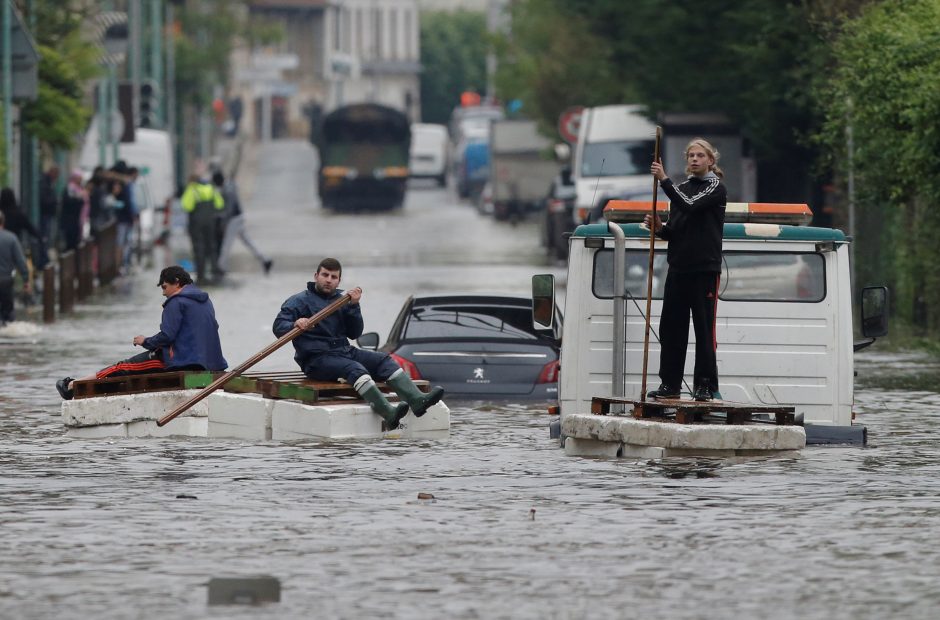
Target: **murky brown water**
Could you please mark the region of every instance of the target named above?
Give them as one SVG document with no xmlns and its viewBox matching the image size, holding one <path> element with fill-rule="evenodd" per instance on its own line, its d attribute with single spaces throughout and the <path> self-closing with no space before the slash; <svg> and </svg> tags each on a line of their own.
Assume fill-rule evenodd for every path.
<svg viewBox="0 0 940 620">
<path fill-rule="evenodd" d="M 161 309 L 155 274 L 149 272 L 80 308 L 74 317 L 30 334 L 0 337 L 0 618 L 717 618 L 932 618 L 940 602 L 940 454 L 935 425 L 940 399 L 935 379 L 940 361 L 913 355 L 883 354 L 876 346 L 859 355 L 857 412 L 870 431 L 868 448 L 809 448 L 798 458 L 755 460 L 676 459 L 640 462 L 567 458 L 548 435 L 549 418 L 537 404 L 451 403 L 453 427 L 449 440 L 279 443 L 189 439 L 75 440 L 63 438 L 54 380 L 64 374 L 85 374 L 132 352 L 132 335 L 155 331 Z M 524 291 L 535 264 L 433 267 L 372 261 L 357 254 L 347 269 L 345 284 L 363 286 L 367 328 L 385 334 L 408 293 L 441 288 Z M 243 275 L 213 291 L 229 363 L 238 363 L 270 342 L 270 323 L 282 299 L 303 287 L 305 271 L 277 267 L 270 278 Z M 269 574 L 282 581 L 282 602 L 260 608 L 207 607 L 206 583 L 212 576 Z M 258 369 L 292 369 L 289 351 L 262 364 Z M 433 493 L 435 501 L 417 500 L 418 492 Z"/>
</svg>

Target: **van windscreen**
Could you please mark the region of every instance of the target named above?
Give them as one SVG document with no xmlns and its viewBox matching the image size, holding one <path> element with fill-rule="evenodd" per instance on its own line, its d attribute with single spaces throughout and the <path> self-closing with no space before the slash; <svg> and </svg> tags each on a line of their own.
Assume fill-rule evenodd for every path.
<svg viewBox="0 0 940 620">
<path fill-rule="evenodd" d="M 582 156 L 581 171 L 581 177 L 593 177 L 600 176 L 604 177 L 649 174 L 649 167 L 652 160 L 655 147 L 654 139 L 646 140 L 615 141 L 609 142 L 597 142 L 585 144 Z"/>
</svg>

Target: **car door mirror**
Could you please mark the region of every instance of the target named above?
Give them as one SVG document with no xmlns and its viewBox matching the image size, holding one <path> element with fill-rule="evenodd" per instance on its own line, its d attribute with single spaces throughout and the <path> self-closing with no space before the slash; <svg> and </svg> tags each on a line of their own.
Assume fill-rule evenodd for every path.
<svg viewBox="0 0 940 620">
<path fill-rule="evenodd" d="M 533 325 L 536 329 L 547 330 L 552 330 L 554 325 L 554 313 L 555 309 L 554 294 L 554 276 L 550 274 L 540 274 L 532 276 L 532 311 Z"/>
<path fill-rule="evenodd" d="M 863 335 L 867 337 L 878 337 L 885 336 L 888 332 L 888 314 L 887 310 L 888 300 L 888 287 L 878 286 L 876 287 L 864 287 L 861 293 L 861 330 Z"/>
<path fill-rule="evenodd" d="M 361 335 L 356 341 L 358 346 L 363 349 L 376 350 L 379 345 L 379 335 L 375 332 L 370 332 Z"/>
</svg>

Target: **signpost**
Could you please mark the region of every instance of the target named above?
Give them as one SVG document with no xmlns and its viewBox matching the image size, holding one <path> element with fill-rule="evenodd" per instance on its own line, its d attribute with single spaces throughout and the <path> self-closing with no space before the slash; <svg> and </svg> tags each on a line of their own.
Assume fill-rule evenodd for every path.
<svg viewBox="0 0 940 620">
<path fill-rule="evenodd" d="M 566 110 L 559 116 L 558 127 L 559 133 L 564 140 L 573 146 L 577 142 L 579 129 L 584 106 L 574 106 Z"/>
</svg>

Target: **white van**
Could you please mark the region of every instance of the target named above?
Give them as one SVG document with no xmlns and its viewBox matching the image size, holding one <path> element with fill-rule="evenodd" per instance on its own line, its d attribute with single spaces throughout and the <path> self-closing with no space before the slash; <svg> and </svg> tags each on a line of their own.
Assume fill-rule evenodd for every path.
<svg viewBox="0 0 940 620">
<path fill-rule="evenodd" d="M 652 192 L 652 180 L 649 170 L 655 147 L 655 124 L 642 115 L 643 107 L 636 105 L 610 105 L 585 109 L 582 116 L 572 169 L 572 176 L 576 189 L 575 213 L 577 222 L 584 222 L 595 206 L 602 207 L 610 198 L 627 198 L 644 191 Z"/>
<path fill-rule="evenodd" d="M 143 247 L 149 247 L 166 233 L 166 216 L 176 192 L 175 165 L 172 142 L 169 132 L 155 129 L 137 128 L 135 132 L 135 142 L 118 144 L 118 157 L 129 166 L 138 168 L 139 176 L 136 183 L 137 191 L 135 197 L 138 203 L 140 230 L 140 242 Z M 97 164 L 109 168 L 115 163 L 111 149 L 106 149 L 105 162 L 99 162 L 98 133 L 96 122 L 92 121 L 81 152 L 79 166 L 89 177 Z"/>
<path fill-rule="evenodd" d="M 440 186 L 446 186 L 448 141 L 448 133 L 445 125 L 416 123 L 411 125 L 411 140 L 409 164 L 409 176 L 413 178 L 434 178 Z"/>
</svg>

